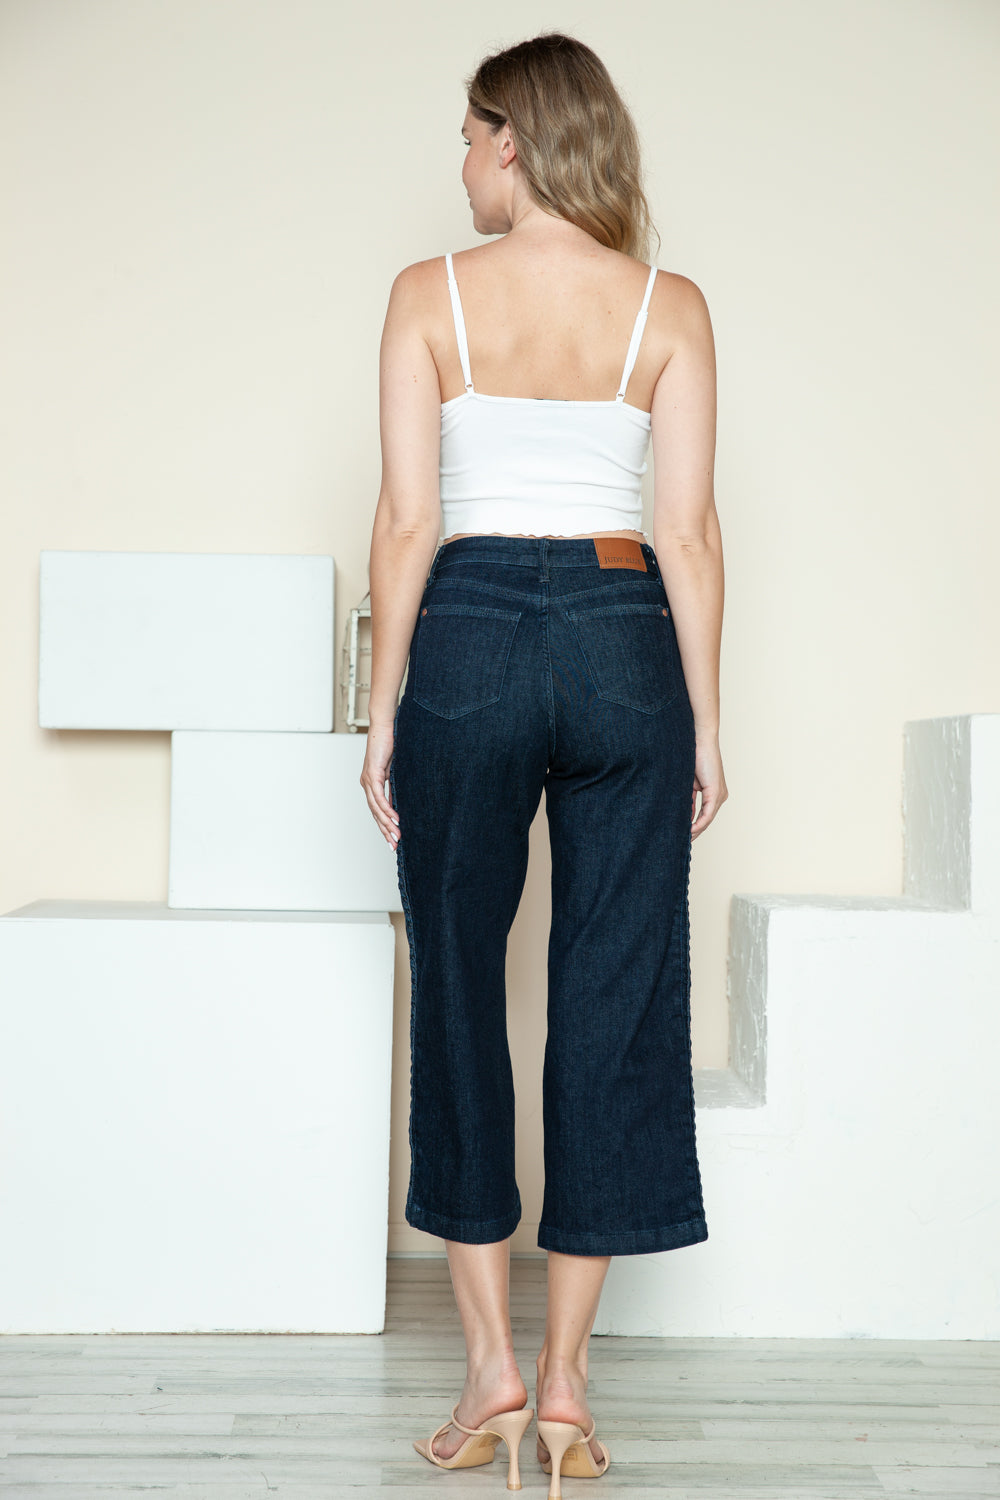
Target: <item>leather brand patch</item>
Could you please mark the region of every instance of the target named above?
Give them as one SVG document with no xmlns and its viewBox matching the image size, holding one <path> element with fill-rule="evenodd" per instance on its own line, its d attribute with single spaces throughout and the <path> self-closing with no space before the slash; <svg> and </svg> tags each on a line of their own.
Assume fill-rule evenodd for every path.
<svg viewBox="0 0 1000 1500">
<path fill-rule="evenodd" d="M 633 539 L 615 538 L 593 538 L 600 568 L 618 567 L 637 569 L 648 572 L 646 561 L 639 543 Z"/>
</svg>

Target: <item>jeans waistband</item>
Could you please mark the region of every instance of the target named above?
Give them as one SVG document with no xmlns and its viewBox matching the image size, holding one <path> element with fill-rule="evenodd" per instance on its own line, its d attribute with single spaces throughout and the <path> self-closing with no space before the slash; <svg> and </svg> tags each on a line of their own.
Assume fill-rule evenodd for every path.
<svg viewBox="0 0 1000 1500">
<path fill-rule="evenodd" d="M 591 567 L 596 571 L 602 568 L 594 538 L 548 537 L 529 537 L 484 534 L 461 537 L 439 544 L 431 565 L 428 580 L 433 579 L 441 563 L 460 558 L 464 561 L 480 557 L 484 562 L 523 566 L 543 575 L 553 568 L 570 567 Z M 659 577 L 659 569 L 654 549 L 647 542 L 636 539 L 650 576 Z M 619 538 L 601 538 L 602 542 L 614 543 Z"/>
</svg>

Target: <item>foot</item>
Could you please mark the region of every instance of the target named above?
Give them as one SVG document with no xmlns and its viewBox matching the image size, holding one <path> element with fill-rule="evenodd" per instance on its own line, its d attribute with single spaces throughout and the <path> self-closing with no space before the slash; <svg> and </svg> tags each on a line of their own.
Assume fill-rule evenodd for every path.
<svg viewBox="0 0 1000 1500">
<path fill-rule="evenodd" d="M 522 1409 L 527 1403 L 527 1389 L 516 1368 L 499 1374 L 494 1370 L 492 1374 L 468 1375 L 456 1413 L 457 1417 L 467 1426 L 473 1428 L 481 1426 L 490 1418 L 502 1412 Z M 469 1436 L 450 1423 L 448 1429 L 434 1443 L 433 1452 L 440 1459 L 447 1459 L 453 1456 Z"/>
<path fill-rule="evenodd" d="M 577 1368 L 570 1366 L 559 1372 L 548 1373 L 540 1366 L 536 1386 L 536 1420 L 577 1423 L 586 1433 L 591 1429 L 592 1417 L 586 1397 L 586 1378 Z M 604 1455 L 595 1435 L 589 1445 L 596 1465 L 604 1465 Z M 540 1462 L 548 1462 L 551 1456 L 540 1435 L 537 1439 L 537 1455 Z"/>
</svg>

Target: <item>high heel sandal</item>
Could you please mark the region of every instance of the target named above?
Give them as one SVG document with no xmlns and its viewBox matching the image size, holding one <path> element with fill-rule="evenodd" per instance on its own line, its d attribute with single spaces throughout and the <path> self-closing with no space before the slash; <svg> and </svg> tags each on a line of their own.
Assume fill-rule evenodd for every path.
<svg viewBox="0 0 1000 1500">
<path fill-rule="evenodd" d="M 501 1413 L 490 1418 L 477 1429 L 468 1428 L 457 1419 L 458 1401 L 452 1409 L 450 1420 L 442 1424 L 428 1440 L 414 1440 L 413 1445 L 417 1452 L 434 1464 L 447 1469 L 477 1466 L 493 1461 L 497 1445 L 501 1440 L 506 1443 L 509 1456 L 507 1490 L 521 1490 L 518 1460 L 519 1445 L 534 1413 L 531 1407 Z M 452 1423 L 463 1432 L 469 1434 L 462 1446 L 448 1459 L 439 1458 L 433 1451 L 434 1441 L 445 1432 Z"/>
<path fill-rule="evenodd" d="M 601 1440 L 597 1440 L 604 1456 L 600 1465 L 595 1461 L 589 1444 L 596 1431 L 596 1421 L 592 1421 L 590 1432 L 586 1434 L 578 1424 L 538 1419 L 537 1423 L 538 1435 L 549 1452 L 549 1462 L 542 1462 L 543 1471 L 552 1475 L 547 1500 L 561 1500 L 560 1476 L 599 1478 L 606 1473 L 611 1460 L 609 1451 Z"/>
</svg>

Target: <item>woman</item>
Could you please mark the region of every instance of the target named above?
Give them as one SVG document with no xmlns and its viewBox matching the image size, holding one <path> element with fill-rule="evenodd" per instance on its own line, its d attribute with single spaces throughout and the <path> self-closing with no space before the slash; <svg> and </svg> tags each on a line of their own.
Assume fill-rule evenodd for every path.
<svg viewBox="0 0 1000 1500">
<path fill-rule="evenodd" d="M 714 344 L 706 302 L 694 282 L 645 263 L 649 224 L 633 121 L 599 58 L 578 40 L 550 33 L 489 56 L 468 81 L 463 177 L 477 231 L 493 243 L 407 266 L 393 282 L 381 347 L 382 478 L 370 553 L 373 656 L 366 758 L 361 780 L 372 814 L 396 855 L 411 958 L 411 1169 L 406 1222 L 443 1238 L 467 1346 L 467 1379 L 451 1420 L 415 1448 L 434 1464 L 456 1468 L 490 1461 L 501 1438 L 509 1448 L 508 1488 L 520 1488 L 516 1447 L 533 1414 L 514 1354 L 508 1306 L 509 1246 L 522 1209 L 514 1174 L 514 1097 L 506 1031 L 505 954 L 526 871 L 529 829 L 544 788 L 552 854 L 552 920 L 548 957 L 548 1028 L 543 1071 L 545 1193 L 537 1243 L 549 1253 L 545 1340 L 537 1359 L 538 1457 L 558 1495 L 560 1472 L 597 1478 L 611 1462 L 586 1402 L 588 1343 L 610 1258 L 689 1245 L 708 1238 L 695 1145 L 690 1047 L 688 889 L 691 847 L 728 797 L 718 743 L 723 564 L 713 488 L 716 407 Z M 640 481 L 651 436 L 655 466 L 654 549 L 641 529 Z"/>
</svg>

